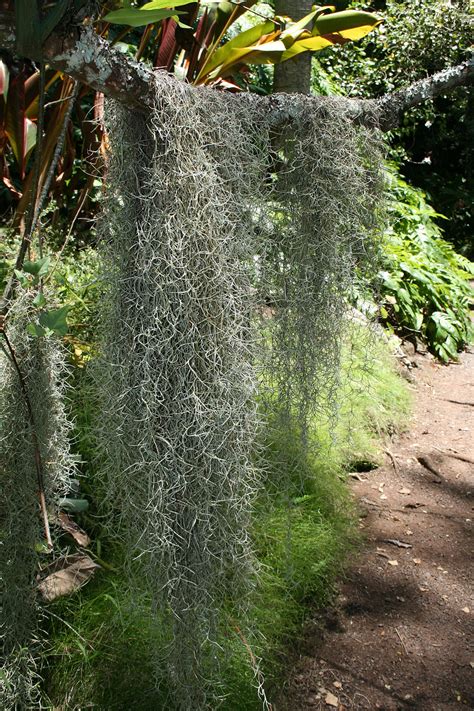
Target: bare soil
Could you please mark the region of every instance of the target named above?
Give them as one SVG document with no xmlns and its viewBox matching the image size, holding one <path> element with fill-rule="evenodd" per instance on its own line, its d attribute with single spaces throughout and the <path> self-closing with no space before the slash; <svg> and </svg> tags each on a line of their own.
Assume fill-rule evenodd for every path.
<svg viewBox="0 0 474 711">
<path fill-rule="evenodd" d="M 411 355 L 416 404 L 413 420 L 407 432 L 389 445 L 384 466 L 353 477 L 353 491 L 360 504 L 360 525 L 365 537 L 365 546 L 351 566 L 342 584 L 334 608 L 315 614 L 306 626 L 287 680 L 275 707 L 277 711 L 370 709 L 441 711 L 464 708 L 474 709 L 474 648 L 473 625 L 474 604 L 472 583 L 474 463 L 474 351 L 462 355 L 459 364 L 441 366 L 426 355 Z"/>
</svg>

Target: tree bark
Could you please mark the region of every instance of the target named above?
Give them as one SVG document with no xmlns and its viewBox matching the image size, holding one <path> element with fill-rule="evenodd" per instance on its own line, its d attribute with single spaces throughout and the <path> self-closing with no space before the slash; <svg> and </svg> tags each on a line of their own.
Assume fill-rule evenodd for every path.
<svg viewBox="0 0 474 711">
<path fill-rule="evenodd" d="M 43 47 L 43 59 L 52 67 L 130 107 L 144 111 L 153 105 L 153 72 L 143 65 L 128 59 L 96 34 L 91 27 L 69 25 L 56 30 L 47 39 Z M 472 84 L 474 77 L 474 58 L 459 65 L 417 82 L 401 90 L 377 100 L 344 99 L 348 116 L 358 123 L 369 125 L 378 125 L 384 132 L 396 128 L 403 113 L 410 108 L 444 93 L 448 93 L 458 86 Z M 0 47 L 15 53 L 16 46 L 13 13 L 0 12 Z M 291 102 L 280 100 L 279 95 L 275 94 L 264 99 L 268 104 L 268 110 L 274 113 L 275 125 L 291 120 Z M 318 102 L 325 97 L 317 97 Z M 37 56 L 28 57 L 37 60 Z"/>
<path fill-rule="evenodd" d="M 275 66 L 274 71 L 274 81 L 273 88 L 274 92 L 310 94 L 311 84 L 311 55 L 308 51 L 295 58 Z M 312 0 L 275 0 L 275 14 L 281 16 L 288 16 L 295 21 L 299 20 L 310 12 L 313 4 Z"/>
</svg>

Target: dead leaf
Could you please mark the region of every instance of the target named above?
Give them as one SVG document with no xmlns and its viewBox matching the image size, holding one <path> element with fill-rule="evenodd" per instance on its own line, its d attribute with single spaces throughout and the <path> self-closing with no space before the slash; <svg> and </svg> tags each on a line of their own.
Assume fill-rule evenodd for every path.
<svg viewBox="0 0 474 711">
<path fill-rule="evenodd" d="M 89 556 L 82 554 L 76 554 L 62 558 L 56 561 L 45 570 L 54 570 L 38 584 L 38 588 L 43 597 L 46 601 L 50 602 L 60 597 L 76 591 L 90 579 L 94 573 L 100 566 L 92 560 Z"/>
<path fill-rule="evenodd" d="M 58 518 L 58 522 L 62 529 L 71 535 L 80 547 L 88 547 L 91 541 L 87 533 L 80 528 L 65 512 L 60 512 Z"/>
<path fill-rule="evenodd" d="M 337 708 L 339 704 L 339 698 L 334 695 L 330 692 L 328 692 L 325 698 L 325 703 L 330 706 Z"/>
<path fill-rule="evenodd" d="M 332 685 L 338 689 L 342 689 L 342 683 L 338 681 L 334 681 Z"/>
<path fill-rule="evenodd" d="M 389 565 L 394 566 L 398 566 L 399 564 L 397 560 L 389 560 L 388 563 Z"/>
<path fill-rule="evenodd" d="M 407 487 L 402 487 L 399 491 L 400 494 L 407 495 L 411 494 L 411 489 L 405 488 Z"/>
</svg>

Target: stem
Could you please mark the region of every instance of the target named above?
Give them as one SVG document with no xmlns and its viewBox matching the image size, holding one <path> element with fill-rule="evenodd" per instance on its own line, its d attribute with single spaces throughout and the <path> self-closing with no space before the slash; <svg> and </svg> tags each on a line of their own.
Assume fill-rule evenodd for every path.
<svg viewBox="0 0 474 711">
<path fill-rule="evenodd" d="M 25 380 L 18 362 L 15 351 L 4 329 L 1 330 L 12 362 L 17 373 L 27 409 L 31 432 L 31 437 L 33 446 L 40 507 L 42 515 L 46 541 L 48 548 L 53 549 L 46 503 L 44 480 L 44 470 L 39 442 L 37 435 L 34 415 Z"/>
</svg>

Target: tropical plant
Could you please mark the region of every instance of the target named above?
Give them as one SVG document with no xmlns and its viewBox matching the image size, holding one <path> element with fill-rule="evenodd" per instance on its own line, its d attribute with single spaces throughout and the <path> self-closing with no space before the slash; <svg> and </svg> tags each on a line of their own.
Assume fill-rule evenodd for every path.
<svg viewBox="0 0 474 711">
<path fill-rule="evenodd" d="M 332 13 L 329 6 L 315 6 L 307 16 L 296 22 L 288 18 L 267 18 L 254 9 L 257 0 L 252 0 L 244 6 L 238 3 L 182 0 L 153 0 L 142 6 L 123 0 L 118 8 L 110 10 L 111 3 L 100 2 L 97 16 L 88 19 L 94 22 L 96 31 L 113 45 L 150 65 L 174 72 L 178 77 L 199 85 L 211 85 L 226 90 L 238 91 L 248 86 L 249 65 L 270 64 L 286 61 L 304 52 L 314 52 L 330 45 L 360 39 L 380 23 L 379 16 L 360 11 Z M 92 209 L 97 180 L 102 171 L 102 98 L 85 86 L 77 86 L 70 78 L 52 70 L 39 70 L 29 62 L 13 62 L 5 57 L 0 63 L 0 166 L 5 207 L 14 207 L 16 225 L 21 225 L 35 185 L 37 205 L 46 192 L 69 223 L 75 221 L 79 212 L 89 205 Z M 41 11 L 39 2 L 17 2 L 18 48 L 33 43 L 39 53 L 41 44 L 62 18 L 69 4 L 68 0 L 61 0 Z M 251 14 L 265 20 L 232 36 L 233 25 L 245 15 Z M 39 166 L 34 163 L 36 148 L 40 153 Z"/>
<path fill-rule="evenodd" d="M 473 20 L 470 0 L 389 0 L 376 3 L 383 13 L 384 23 L 362 41 L 350 47 L 350 51 L 345 47 L 330 48 L 314 61 L 313 81 L 317 92 L 320 85 L 322 68 L 343 95 L 376 98 L 401 89 L 409 81 L 414 81 L 471 58 Z M 443 226 L 445 237 L 470 258 L 474 258 L 474 243 L 472 239 L 474 219 L 474 206 L 472 185 L 472 167 L 474 163 L 474 105 L 473 92 L 459 87 L 455 92 L 441 96 L 416 108 L 405 114 L 399 128 L 389 134 L 391 155 L 403 165 L 402 171 L 408 180 L 428 193 L 436 212 L 449 216 L 449 221 L 436 220 Z M 352 2 L 351 7 L 361 7 L 361 2 Z"/>
</svg>

